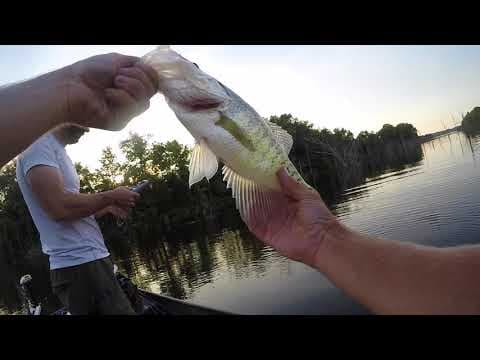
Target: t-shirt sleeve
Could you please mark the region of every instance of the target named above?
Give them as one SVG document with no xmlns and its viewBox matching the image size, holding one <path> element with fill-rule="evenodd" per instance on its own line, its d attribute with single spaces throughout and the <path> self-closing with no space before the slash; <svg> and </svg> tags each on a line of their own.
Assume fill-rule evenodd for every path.
<svg viewBox="0 0 480 360">
<path fill-rule="evenodd" d="M 43 143 L 41 144 L 37 143 L 32 146 L 23 153 L 20 158 L 20 161 L 22 168 L 23 175 L 26 176 L 29 170 L 36 166 L 48 166 L 53 167 L 58 169 L 60 168 L 57 160 L 55 152 L 52 147 L 47 144 Z"/>
</svg>

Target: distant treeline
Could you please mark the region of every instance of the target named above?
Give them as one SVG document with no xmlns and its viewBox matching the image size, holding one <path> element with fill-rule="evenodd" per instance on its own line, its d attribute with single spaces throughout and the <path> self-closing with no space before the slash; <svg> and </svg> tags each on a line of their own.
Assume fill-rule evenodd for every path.
<svg viewBox="0 0 480 360">
<path fill-rule="evenodd" d="M 461 125 L 463 131 L 468 134 L 474 134 L 480 132 L 480 107 L 475 107 L 463 117 Z"/>
<path fill-rule="evenodd" d="M 336 195 L 347 188 L 361 184 L 368 177 L 389 168 L 397 168 L 405 164 L 421 160 L 423 155 L 417 130 L 413 125 L 406 123 L 401 123 L 396 126 L 386 124 L 377 132 L 362 131 L 355 138 L 352 132 L 342 128 L 337 128 L 332 131 L 328 129 L 315 129 L 312 124 L 306 121 L 301 121 L 289 115 L 273 116 L 269 119 L 281 126 L 293 136 L 294 143 L 290 157 L 306 180 L 318 190 L 327 202 L 334 200 Z"/>
<path fill-rule="evenodd" d="M 231 190 L 227 190 L 220 171 L 209 181 L 204 180 L 188 189 L 188 161 L 191 150 L 174 140 L 165 143 L 151 142 L 149 138 L 130 133 L 130 137 L 120 143 L 120 149 L 126 160 L 120 161 L 109 146 L 104 149 L 100 161 L 100 167 L 92 170 L 77 162 L 76 166 L 81 182 L 81 191 L 87 193 L 105 191 L 120 185 L 131 186 L 146 178 L 152 182 L 152 188 L 144 193 L 137 207 L 132 211 L 127 232 L 132 236 L 138 231 L 158 234 L 172 231 L 187 224 L 214 220 L 225 222 L 238 217 L 231 194 Z M 279 116 L 272 116 L 269 120 L 281 126 L 292 135 L 294 142 L 290 157 L 307 182 L 314 186 L 329 204 L 335 200 L 336 195 L 347 188 L 361 184 L 365 179 L 389 168 L 398 168 L 406 164 L 422 160 L 423 154 L 417 130 L 411 124 L 403 123 L 394 126 L 386 124 L 377 133 L 364 131 L 355 136 L 347 129 L 317 129 L 309 122 L 296 119 L 290 113 Z M 28 252 L 35 243 L 38 247 L 38 236 L 15 179 L 15 164 L 11 163 L 0 171 L 0 255 L 10 260 Z M 99 221 L 106 238 L 118 236 L 119 231 L 113 218 L 104 218 Z"/>
</svg>

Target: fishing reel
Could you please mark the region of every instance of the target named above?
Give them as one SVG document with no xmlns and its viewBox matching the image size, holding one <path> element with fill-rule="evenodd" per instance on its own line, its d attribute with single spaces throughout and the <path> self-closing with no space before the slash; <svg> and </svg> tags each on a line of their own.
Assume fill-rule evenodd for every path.
<svg viewBox="0 0 480 360">
<path fill-rule="evenodd" d="M 151 189 L 152 186 L 149 180 L 143 180 L 140 182 L 135 186 L 130 188 L 130 190 L 139 194 L 140 194 L 145 190 L 148 188 L 149 189 Z M 116 222 L 117 226 L 120 227 L 124 227 L 126 224 L 125 220 L 119 219 L 117 217 Z"/>
<path fill-rule="evenodd" d="M 129 189 L 132 191 L 137 193 L 141 193 L 143 191 L 147 188 L 151 188 L 151 184 L 149 180 L 142 180 L 142 181 L 138 183 L 135 187 Z"/>
</svg>

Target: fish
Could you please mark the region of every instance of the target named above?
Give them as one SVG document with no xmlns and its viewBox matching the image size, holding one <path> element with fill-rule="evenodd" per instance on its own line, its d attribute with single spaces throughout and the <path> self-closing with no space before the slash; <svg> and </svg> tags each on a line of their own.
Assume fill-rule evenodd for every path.
<svg viewBox="0 0 480 360">
<path fill-rule="evenodd" d="M 159 91 L 164 97 L 166 102 L 177 118 L 195 139 L 189 162 L 189 187 L 205 179 L 209 180 L 218 172 L 219 162 L 223 164 L 222 175 L 228 189 L 232 189 L 232 196 L 242 219 L 247 223 L 254 218 L 267 218 L 274 210 L 274 194 L 282 191 L 276 173 L 282 166 L 292 178 L 310 187 L 288 157 L 294 143 L 292 136 L 280 126 L 261 117 L 257 111 L 232 90 L 213 77 L 201 70 L 197 64 L 188 60 L 167 45 L 163 45 L 144 55 L 142 61 L 157 71 L 159 82 Z"/>
</svg>

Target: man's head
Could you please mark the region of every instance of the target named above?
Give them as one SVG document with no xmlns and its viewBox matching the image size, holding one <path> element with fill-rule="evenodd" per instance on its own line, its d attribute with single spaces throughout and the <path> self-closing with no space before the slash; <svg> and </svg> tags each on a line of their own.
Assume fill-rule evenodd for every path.
<svg viewBox="0 0 480 360">
<path fill-rule="evenodd" d="M 62 141 L 65 145 L 77 143 L 82 136 L 86 133 L 89 132 L 89 128 L 88 128 L 73 124 L 69 124 L 57 129 L 56 131 L 57 135 L 59 135 Z"/>
</svg>

